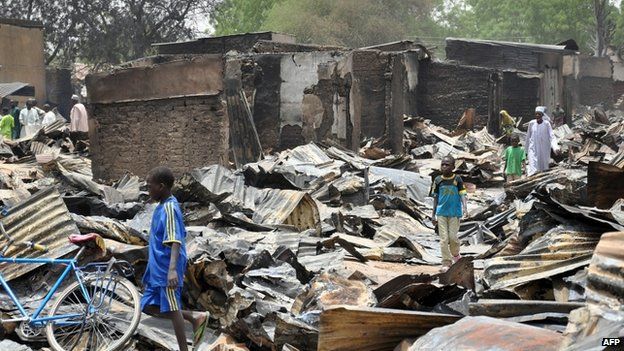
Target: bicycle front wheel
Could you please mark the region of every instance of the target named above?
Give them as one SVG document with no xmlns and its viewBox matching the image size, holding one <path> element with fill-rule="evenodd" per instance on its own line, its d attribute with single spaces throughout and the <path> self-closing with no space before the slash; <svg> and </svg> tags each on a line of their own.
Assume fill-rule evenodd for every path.
<svg viewBox="0 0 624 351">
<path fill-rule="evenodd" d="M 46 325 L 46 335 L 50 346 L 57 351 L 83 350 L 94 351 L 113 351 L 120 350 L 130 339 L 138 326 L 141 314 L 140 307 L 140 296 L 135 286 L 125 279 L 115 276 L 107 278 L 92 276 L 84 279 L 82 287 L 78 282 L 71 283 L 61 294 L 51 308 L 50 317 L 68 316 L 64 318 L 52 320 Z"/>
</svg>

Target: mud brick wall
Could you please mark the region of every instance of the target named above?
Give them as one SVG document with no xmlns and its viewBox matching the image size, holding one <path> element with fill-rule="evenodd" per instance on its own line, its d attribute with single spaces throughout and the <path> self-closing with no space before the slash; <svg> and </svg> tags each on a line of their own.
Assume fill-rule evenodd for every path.
<svg viewBox="0 0 624 351">
<path fill-rule="evenodd" d="M 386 125 L 386 80 L 385 76 L 389 67 L 389 54 L 382 52 L 371 50 L 363 50 L 352 52 L 352 72 L 354 83 L 357 87 L 360 97 L 359 101 L 360 115 L 361 135 L 368 137 L 383 137 Z"/>
<path fill-rule="evenodd" d="M 91 105 L 91 112 L 97 128 L 91 132 L 92 163 L 94 178 L 115 179 L 127 172 L 143 177 L 154 167 L 164 165 L 172 168 L 178 176 L 194 168 L 224 162 L 228 159 L 228 120 L 224 103 L 221 96 L 201 96 L 164 99 L 145 101 L 98 104 Z"/>
<path fill-rule="evenodd" d="M 488 76 L 494 71 L 492 70 L 470 66 L 463 66 L 447 63 L 428 61 L 422 61 L 420 64 L 418 86 L 418 111 L 420 116 L 429 119 L 435 124 L 451 129 L 455 127 L 464 110 L 468 108 L 475 108 L 478 121 L 487 121 L 488 109 Z"/>
<path fill-rule="evenodd" d="M 518 117 L 522 117 L 525 122 L 532 118 L 534 114 L 535 107 L 539 105 L 540 83 L 540 79 L 536 77 L 527 77 L 514 72 L 505 72 L 503 75 L 503 89 L 502 104 L 501 108 L 507 110 L 511 116 Z"/>
<path fill-rule="evenodd" d="M 588 77 L 584 77 L 579 80 L 579 103 L 583 105 L 592 106 L 602 103 L 605 108 L 609 108 L 613 103 L 614 90 L 613 87 L 613 80 L 609 78 Z"/>
</svg>

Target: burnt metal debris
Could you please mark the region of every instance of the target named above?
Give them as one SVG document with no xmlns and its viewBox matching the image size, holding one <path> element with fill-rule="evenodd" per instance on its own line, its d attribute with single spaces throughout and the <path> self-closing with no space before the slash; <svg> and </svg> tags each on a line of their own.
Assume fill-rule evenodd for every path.
<svg viewBox="0 0 624 351">
<path fill-rule="evenodd" d="M 449 131 L 420 118 L 405 117 L 404 153 L 391 153 L 378 138 L 364 140 L 358 153 L 331 143 L 311 143 L 265 156 L 240 166 L 207 165 L 178 176 L 174 192 L 182 204 L 188 231 L 187 244 L 189 263 L 182 297 L 187 308 L 210 312 L 210 334 L 198 350 L 348 350 L 495 349 L 584 350 L 594 348 L 603 337 L 622 337 L 624 278 L 622 263 L 624 208 L 621 185 L 624 169 L 624 118 L 607 112 L 608 124 L 585 115 L 556 130 L 563 154 L 555 156 L 551 170 L 508 183 L 503 180 L 501 154 L 505 146 L 484 129 L 475 131 L 464 119 L 461 130 Z M 49 245 L 52 257 L 68 255 L 73 250 L 64 239 L 73 232 L 97 232 L 107 240 L 108 254 L 129 261 L 136 269 L 135 283 L 140 287 L 147 256 L 146 247 L 152 210 L 141 176 L 127 174 L 116 182 L 103 183 L 93 179 L 87 141 L 78 150 L 60 125 L 40 132 L 31 139 L 4 143 L 13 155 L 0 164 L 0 199 L 5 209 L 2 220 L 9 235 Z M 462 258 L 445 273 L 440 273 L 440 243 L 430 219 L 432 200 L 429 195 L 432 179 L 439 173 L 439 158 L 450 153 L 457 159 L 456 170 L 468 187 L 468 213 L 459 230 Z M 2 265 L 2 272 L 28 301 L 27 308 L 39 301 L 50 278 L 48 266 L 21 272 Z M 170 326 L 146 316 L 127 350 L 173 349 Z M 4 316 L 15 316 L 15 309 L 1 293 L 0 312 Z M 17 340 L 16 325 L 6 324 L 0 328 L 2 337 Z M 9 251 L 9 256 L 24 256 L 27 252 Z M 28 340 L 29 347 L 41 347 L 41 342 Z"/>
</svg>

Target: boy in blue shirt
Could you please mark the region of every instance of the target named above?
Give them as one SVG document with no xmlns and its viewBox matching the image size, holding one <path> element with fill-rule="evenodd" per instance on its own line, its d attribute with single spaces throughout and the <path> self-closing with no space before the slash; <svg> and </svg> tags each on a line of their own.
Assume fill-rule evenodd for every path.
<svg viewBox="0 0 624 351">
<path fill-rule="evenodd" d="M 461 178 L 453 173 L 455 166 L 455 162 L 454 158 L 450 156 L 445 156 L 441 162 L 441 169 L 442 175 L 435 178 L 432 188 L 431 195 L 434 199 L 432 222 L 438 226 L 438 232 L 440 236 L 440 242 L 442 258 L 442 271 L 446 271 L 450 266 L 461 258 L 459 250 L 460 245 L 457 236 L 459 230 L 460 220 L 466 212 L 466 190 L 463 182 Z"/>
<path fill-rule="evenodd" d="M 194 346 L 198 345 L 203 337 L 208 319 L 207 313 L 196 313 L 181 309 L 181 293 L 187 258 L 186 254 L 185 243 L 186 232 L 181 211 L 177 199 L 170 193 L 174 183 L 174 177 L 172 171 L 165 167 L 159 167 L 152 170 L 147 177 L 147 184 L 150 197 L 159 203 L 154 212 L 151 224 L 148 249 L 149 255 L 147 268 L 143 278 L 143 282 L 145 289 L 141 302 L 141 307 L 144 312 L 163 318 L 171 319 L 180 351 L 188 351 L 184 326 L 184 319 L 193 324 L 194 333 Z"/>
</svg>

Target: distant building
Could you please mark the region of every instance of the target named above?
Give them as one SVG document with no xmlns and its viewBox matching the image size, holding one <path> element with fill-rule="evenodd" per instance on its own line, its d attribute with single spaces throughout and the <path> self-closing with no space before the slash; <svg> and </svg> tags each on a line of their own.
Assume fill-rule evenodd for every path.
<svg viewBox="0 0 624 351">
<path fill-rule="evenodd" d="M 531 118 L 536 105 L 544 105 L 552 112 L 557 103 L 561 103 L 567 111 L 571 111 L 576 102 L 573 97 L 576 91 L 576 85 L 565 78 L 569 75 L 567 67 L 578 55 L 579 47 L 573 39 L 556 45 L 552 45 L 485 40 L 448 38 L 446 42 L 446 59 L 464 65 L 482 67 L 500 71 L 503 75 L 501 97 L 501 107 L 509 111 L 512 115 Z"/>
<path fill-rule="evenodd" d="M 35 91 L 35 98 L 42 103 L 46 100 L 46 74 L 44 52 L 43 26 L 41 22 L 23 20 L 0 18 L 0 67 L 0 83 L 22 82 L 34 87 Z"/>
</svg>

